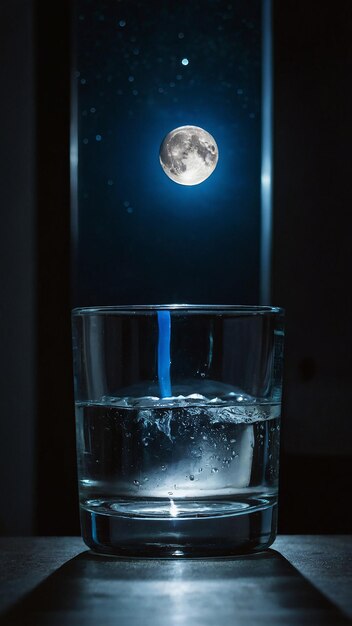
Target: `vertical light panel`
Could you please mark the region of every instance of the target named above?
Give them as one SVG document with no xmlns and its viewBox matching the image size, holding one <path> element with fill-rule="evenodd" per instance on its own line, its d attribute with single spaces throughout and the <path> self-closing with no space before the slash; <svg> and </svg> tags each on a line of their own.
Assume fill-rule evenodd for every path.
<svg viewBox="0 0 352 626">
<path fill-rule="evenodd" d="M 272 167 L 272 57 L 272 7 L 271 0 L 263 0 L 262 9 L 262 151 L 261 174 L 261 225 L 260 248 L 260 304 L 270 304 L 271 296 L 271 265 L 272 243 L 272 180 L 273 176 Z"/>
</svg>

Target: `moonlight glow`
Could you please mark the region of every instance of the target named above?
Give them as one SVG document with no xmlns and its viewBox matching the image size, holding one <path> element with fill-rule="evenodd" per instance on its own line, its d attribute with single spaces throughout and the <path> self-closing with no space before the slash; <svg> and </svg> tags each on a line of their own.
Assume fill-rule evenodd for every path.
<svg viewBox="0 0 352 626">
<path fill-rule="evenodd" d="M 217 145 L 213 137 L 206 131 L 200 127 L 192 126 L 182 126 L 171 131 L 164 139 L 161 145 L 159 156 L 161 165 L 164 171 L 170 179 L 179 184 L 191 186 L 198 184 L 206 180 L 212 173 L 217 165 L 219 153 Z"/>
</svg>

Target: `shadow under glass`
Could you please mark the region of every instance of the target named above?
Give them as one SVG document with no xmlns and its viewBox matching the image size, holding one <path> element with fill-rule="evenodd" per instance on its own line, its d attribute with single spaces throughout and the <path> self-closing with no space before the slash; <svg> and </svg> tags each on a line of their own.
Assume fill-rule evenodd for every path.
<svg viewBox="0 0 352 626">
<path fill-rule="evenodd" d="M 12 624 L 66 625 L 103 623 L 107 626 L 111 624 L 147 624 L 159 625 L 168 623 L 213 624 L 231 619 L 233 624 L 304 624 L 335 625 L 351 623 L 334 604 L 323 595 L 282 556 L 273 549 L 259 554 L 236 558 L 179 560 L 159 559 L 119 559 L 94 555 L 87 551 L 70 560 L 42 583 L 28 596 L 7 613 L 0 622 L 4 626 Z"/>
</svg>

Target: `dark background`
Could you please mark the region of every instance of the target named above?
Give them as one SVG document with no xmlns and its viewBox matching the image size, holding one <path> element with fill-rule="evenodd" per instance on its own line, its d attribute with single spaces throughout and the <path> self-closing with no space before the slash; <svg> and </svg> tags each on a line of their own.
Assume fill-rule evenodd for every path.
<svg viewBox="0 0 352 626">
<path fill-rule="evenodd" d="M 348 226 L 351 207 L 351 61 L 352 8 L 349 1 L 318 3 L 275 1 L 273 6 L 274 50 L 274 208 L 272 303 L 286 308 L 286 353 L 281 471 L 280 532 L 349 532 L 351 527 L 348 508 L 352 438 L 350 396 L 351 364 L 351 329 L 350 314 L 351 238 Z M 71 262 L 69 138 L 70 122 L 70 2 L 48 3 L 43 1 L 15 0 L 1 3 L 1 165 L 0 291 L 1 295 L 0 408 L 0 482 L 1 492 L 0 531 L 6 534 L 72 534 L 79 531 L 74 466 L 74 428 L 70 340 L 70 266 Z"/>
</svg>

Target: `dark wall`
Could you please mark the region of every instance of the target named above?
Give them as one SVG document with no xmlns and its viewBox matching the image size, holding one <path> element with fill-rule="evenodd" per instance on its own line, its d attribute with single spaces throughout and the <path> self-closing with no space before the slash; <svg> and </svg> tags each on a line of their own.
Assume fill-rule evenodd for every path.
<svg viewBox="0 0 352 626">
<path fill-rule="evenodd" d="M 36 256 L 35 209 L 35 107 L 32 4 L 30 0 L 14 0 L 0 3 L 0 108 L 1 130 L 0 153 L 0 210 L 1 214 L 0 231 L 0 494 L 0 533 L 11 533 L 15 530 L 19 533 L 25 534 L 33 532 L 35 417 L 35 261 Z"/>
<path fill-rule="evenodd" d="M 349 484 L 352 431 L 349 402 L 349 381 L 351 377 L 350 273 L 350 236 L 347 225 L 351 204 L 349 172 L 351 94 L 349 86 L 351 59 L 351 4 L 346 0 L 335 3 L 275 2 L 274 6 L 275 110 L 275 193 L 272 303 L 286 307 L 287 317 L 284 418 L 282 446 L 280 532 L 344 532 L 350 529 L 346 500 Z M 75 488 L 74 441 L 71 376 L 69 310 L 70 259 L 69 246 L 69 2 L 50 4 L 39 0 L 33 9 L 26 1 L 1 4 L 2 17 L 12 11 L 10 21 L 0 20 L 1 29 L 8 46 L 2 81 L 6 123 L 5 141 L 1 146 L 1 159 L 5 182 L 2 186 L 2 260 L 1 411 L 2 483 L 6 488 L 1 510 L 2 530 L 8 534 L 32 532 L 31 511 L 36 501 L 35 531 L 45 534 L 78 533 L 78 519 Z M 23 19 L 25 5 L 34 21 L 34 48 L 27 22 L 21 32 L 19 14 L 13 13 L 18 6 Z M 31 72 L 31 51 L 35 53 L 36 82 Z M 37 96 L 36 122 L 34 116 L 32 88 Z M 37 177 L 34 170 L 34 137 L 35 132 Z M 36 458 L 36 479 L 31 473 Z"/>
<path fill-rule="evenodd" d="M 78 531 L 77 494 L 75 475 L 75 451 L 71 353 L 71 335 L 70 316 L 71 302 L 70 171 L 70 146 L 69 139 L 70 117 L 70 2 L 66 0 L 54 4 L 38 0 L 34 4 L 36 80 L 35 86 L 37 101 L 36 111 L 37 211 L 37 304 L 36 327 L 37 359 L 36 401 L 37 405 L 36 458 L 36 510 L 35 531 L 40 534 L 71 534 Z"/>
<path fill-rule="evenodd" d="M 349 481 L 352 446 L 352 431 L 350 395 L 351 377 L 351 234 L 349 226 L 352 202 L 351 185 L 351 92 L 350 71 L 352 59 L 352 6 L 350 2 L 286 2 L 275 2 L 274 19 L 275 45 L 275 174 L 274 199 L 273 302 L 285 307 L 287 312 L 283 444 L 281 475 L 281 528 L 285 531 L 328 531 L 349 530 L 350 520 L 346 495 L 350 489 Z"/>
</svg>

